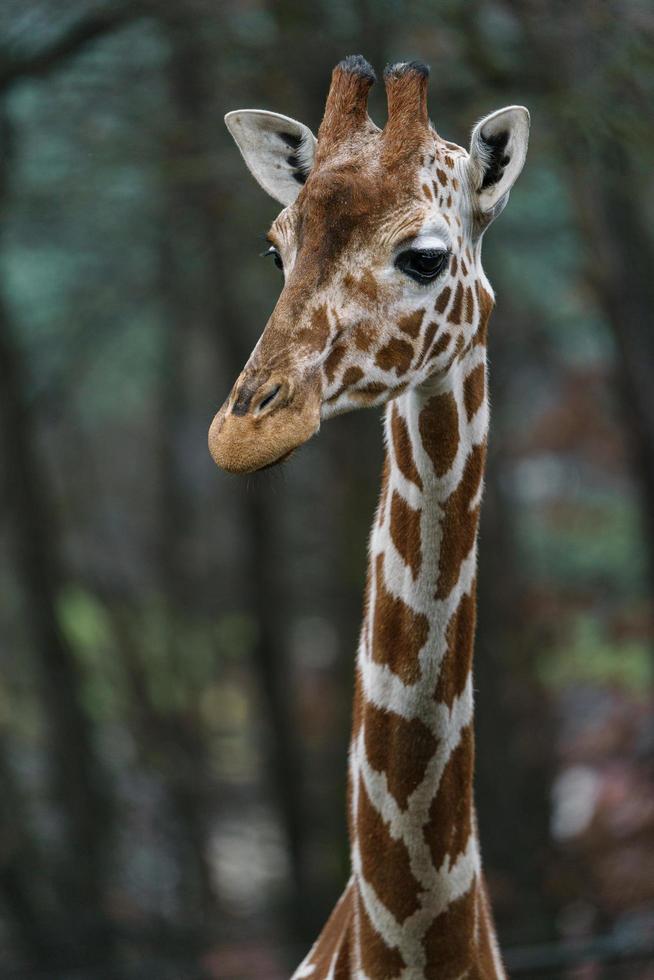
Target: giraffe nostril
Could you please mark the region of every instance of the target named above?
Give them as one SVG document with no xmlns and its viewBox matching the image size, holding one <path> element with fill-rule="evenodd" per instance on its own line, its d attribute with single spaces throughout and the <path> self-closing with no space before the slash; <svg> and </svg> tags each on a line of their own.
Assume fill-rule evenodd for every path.
<svg viewBox="0 0 654 980">
<path fill-rule="evenodd" d="M 255 412 L 260 413 L 271 406 L 279 397 L 282 388 L 282 384 L 276 384 L 266 393 L 256 407 Z"/>
<path fill-rule="evenodd" d="M 254 393 L 252 389 L 244 385 L 238 392 L 232 408 L 232 414 L 239 416 L 244 416 L 249 411 Z"/>
</svg>

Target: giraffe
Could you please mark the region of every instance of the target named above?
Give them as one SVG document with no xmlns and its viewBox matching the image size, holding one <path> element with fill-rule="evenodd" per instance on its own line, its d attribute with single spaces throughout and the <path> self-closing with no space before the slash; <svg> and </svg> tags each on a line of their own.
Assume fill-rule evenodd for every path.
<svg viewBox="0 0 654 980">
<path fill-rule="evenodd" d="M 439 137 L 427 113 L 428 67 L 418 62 L 391 64 L 384 72 L 389 117 L 382 131 L 369 118 L 366 104 L 375 73 L 361 56 L 350 56 L 335 67 L 318 136 L 300 122 L 263 110 L 230 111 L 225 121 L 250 171 L 264 189 L 284 207 L 269 231 L 267 253 L 284 272 L 284 285 L 271 317 L 233 389 L 211 424 L 208 443 L 215 462 L 230 473 L 252 472 L 280 462 L 317 432 L 323 420 L 358 407 L 384 405 L 385 451 L 380 498 L 371 533 L 363 621 L 357 658 L 349 773 L 348 811 L 352 875 L 317 941 L 292 977 L 316 980 L 498 980 L 505 977 L 483 879 L 473 797 L 473 692 L 471 671 L 475 622 L 476 545 L 488 425 L 485 340 L 494 297 L 481 265 L 482 234 L 504 207 L 526 156 L 530 117 L 525 107 L 511 106 L 488 115 L 473 128 L 469 152 Z"/>
</svg>

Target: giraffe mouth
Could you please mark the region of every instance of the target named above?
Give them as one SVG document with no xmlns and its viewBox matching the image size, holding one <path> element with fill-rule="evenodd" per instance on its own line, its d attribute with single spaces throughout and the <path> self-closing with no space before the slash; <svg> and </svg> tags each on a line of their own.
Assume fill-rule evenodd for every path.
<svg viewBox="0 0 654 980">
<path fill-rule="evenodd" d="M 299 447 L 296 447 L 289 450 L 276 459 L 260 467 L 257 472 L 261 472 L 275 468 L 289 460 Z"/>
</svg>

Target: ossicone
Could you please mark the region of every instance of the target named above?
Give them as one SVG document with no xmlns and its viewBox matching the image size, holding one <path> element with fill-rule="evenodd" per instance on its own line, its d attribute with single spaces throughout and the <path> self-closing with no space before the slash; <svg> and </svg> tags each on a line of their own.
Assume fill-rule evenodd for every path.
<svg viewBox="0 0 654 980">
<path fill-rule="evenodd" d="M 426 64 L 417 61 L 393 63 L 385 67 L 384 76 L 388 109 L 388 118 L 384 131 L 384 142 L 395 152 L 403 143 L 408 149 L 429 130 L 429 118 L 427 104 L 428 81 L 430 70 Z"/>
<path fill-rule="evenodd" d="M 364 127 L 371 124 L 368 114 L 368 96 L 370 88 L 376 80 L 376 75 L 371 65 L 360 55 L 351 55 L 344 59 L 334 68 L 322 122 L 318 134 L 319 146 L 321 150 L 349 137 Z"/>
</svg>

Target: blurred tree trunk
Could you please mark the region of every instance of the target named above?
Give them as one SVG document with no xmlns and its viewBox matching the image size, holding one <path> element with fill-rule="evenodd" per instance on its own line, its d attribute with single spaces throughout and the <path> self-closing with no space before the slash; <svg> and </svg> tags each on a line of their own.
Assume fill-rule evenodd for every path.
<svg viewBox="0 0 654 980">
<path fill-rule="evenodd" d="M 525 612 L 527 581 L 522 573 L 506 476 L 510 454 L 508 434 L 503 431 L 502 420 L 510 416 L 510 378 L 518 360 L 523 326 L 510 304 L 507 290 L 498 283 L 499 308 L 492 317 L 489 341 L 490 399 L 493 410 L 480 535 L 477 632 L 475 666 L 477 762 L 476 794 L 478 799 L 482 853 L 490 881 L 498 881 L 496 911 L 501 935 L 514 943 L 539 942 L 548 937 L 552 924 L 552 901 L 548 896 L 547 880 L 553 857 L 549 829 L 550 807 L 549 792 L 553 767 L 553 724 L 549 702 L 536 674 L 538 640 Z"/>
<path fill-rule="evenodd" d="M 309 906 L 305 851 L 305 827 L 300 756 L 282 624 L 286 621 L 284 599 L 277 587 L 279 572 L 272 528 L 274 519 L 268 506 L 266 480 L 254 479 L 245 492 L 236 491 L 232 503 L 241 514 L 240 524 L 249 536 L 237 561 L 246 590 L 244 606 L 250 609 L 259 629 L 253 652 L 255 667 L 272 736 L 265 751 L 272 773 L 271 788 L 279 812 L 289 856 L 293 889 L 287 928 L 293 940 L 304 933 Z M 227 193 L 216 177 L 203 171 L 181 180 L 177 192 L 181 213 L 188 215 L 197 254 L 203 263 L 200 295 L 190 296 L 186 317 L 196 320 L 204 334 L 204 344 L 226 375 L 236 378 L 248 354 L 239 338 L 240 310 L 230 279 L 219 271 L 229 268 L 229 233 L 226 225 Z M 177 115 L 177 157 L 190 162 L 210 159 L 213 118 L 206 64 L 207 53 L 191 11 L 163 10 L 163 21 L 171 43 L 170 66 L 170 88 Z"/>
<path fill-rule="evenodd" d="M 109 957 L 111 945 L 104 914 L 102 887 L 111 827 L 111 812 L 105 774 L 95 751 L 92 725 L 85 711 L 81 670 L 58 622 L 57 603 L 65 580 L 51 495 L 50 477 L 38 447 L 37 426 L 30 407 L 21 355 L 16 342 L 6 301 L 0 289 L 0 428 L 5 462 L 5 495 L 12 517 L 10 526 L 15 566 L 25 605 L 25 618 L 39 664 L 43 707 L 48 729 L 47 752 L 50 758 L 51 797 L 64 817 L 62 823 L 64 850 L 56 873 L 66 914 L 62 917 L 67 933 L 61 937 L 63 946 L 68 940 L 75 949 L 75 957 L 93 961 Z M 5 114 L 0 121 L 3 148 L 0 198 L 6 199 L 11 153 L 10 124 Z"/>
<path fill-rule="evenodd" d="M 549 828 L 550 812 L 549 790 L 553 771 L 553 721 L 548 700 L 535 674 L 537 637 L 522 614 L 525 584 L 517 571 L 518 559 L 511 533 L 511 508 L 500 482 L 501 456 L 491 451 L 485 485 L 480 542 L 478 593 L 478 619 L 475 662 L 477 767 L 476 790 L 484 866 L 495 897 L 495 912 L 502 942 L 517 943 L 541 942 L 552 935 L 553 900 L 548 894 L 548 878 L 553 859 Z"/>
<path fill-rule="evenodd" d="M 648 102 L 635 76 L 627 78 L 618 70 L 603 73 L 601 85 L 608 86 L 603 105 L 615 107 L 615 119 L 594 118 L 597 106 L 584 91 L 585 73 L 601 64 L 608 54 L 600 42 L 608 39 L 597 30 L 597 16 L 611 19 L 617 14 L 611 5 L 585 2 L 580 5 L 557 4 L 558 16 L 554 17 L 552 7 L 541 0 L 506 0 L 520 27 L 525 55 L 535 70 L 546 99 L 545 106 L 565 162 L 561 173 L 569 188 L 571 202 L 587 255 L 586 278 L 613 333 L 617 352 L 615 382 L 638 493 L 646 541 L 650 594 L 654 595 L 654 392 L 651 381 L 651 366 L 654 362 L 654 276 L 654 242 L 646 210 L 641 203 L 637 188 L 645 185 Z M 620 124 L 620 117 L 631 120 L 632 130 Z M 649 47 L 651 53 L 654 37 L 650 28 Z"/>
<path fill-rule="evenodd" d="M 0 741 L 0 838 L 3 847 L 0 859 L 0 894 L 3 907 L 12 926 L 13 936 L 25 962 L 44 969 L 53 965 L 53 953 L 60 945 L 50 917 L 51 895 L 46 896 L 48 882 L 43 881 L 44 857 L 29 828 L 28 811 L 11 764 L 9 740 L 3 735 Z"/>
<path fill-rule="evenodd" d="M 639 179 L 638 167 L 629 158 L 628 150 L 611 142 L 591 147 L 579 142 L 568 147 L 567 154 L 570 167 L 568 179 L 588 254 L 586 275 L 614 336 L 618 355 L 615 367 L 615 383 L 638 494 L 646 543 L 650 594 L 654 597 L 654 391 L 651 374 L 654 363 L 654 240 L 646 224 L 647 218 L 632 190 Z M 587 164 L 591 154 L 606 164 L 606 170 L 598 174 Z"/>
<path fill-rule="evenodd" d="M 11 517 L 11 544 L 26 611 L 25 619 L 40 666 L 42 703 L 49 737 L 51 799 L 64 814 L 62 836 L 65 851 L 47 864 L 24 823 L 20 821 L 20 789 L 3 754 L 2 763 L 4 811 L 12 799 L 13 840 L 0 871 L 0 886 L 15 926 L 17 937 L 29 960 L 51 967 L 72 962 L 110 965 L 114 943 L 104 906 L 103 885 L 113 817 L 105 774 L 95 751 L 92 726 L 84 708 L 81 671 L 58 622 L 57 604 L 64 578 L 49 475 L 38 450 L 37 424 L 29 398 L 22 359 L 4 292 L 0 281 L 0 433 L 6 465 L 5 494 Z M 28 78 L 44 78 L 88 46 L 140 15 L 136 8 L 117 3 L 109 9 L 89 11 L 31 55 L 15 57 L 11 50 L 0 54 L 0 140 L 0 211 L 7 202 L 13 135 L 3 100 L 16 82 Z M 54 863 L 52 885 L 57 896 L 55 908 L 47 909 L 42 878 Z"/>
<path fill-rule="evenodd" d="M 183 481 L 184 464 L 180 454 L 188 412 L 188 312 L 185 301 L 183 275 L 176 262 L 174 242 L 170 233 L 179 210 L 168 194 L 165 224 L 160 235 L 160 292 L 164 305 L 164 331 L 158 420 L 159 480 L 159 519 L 155 537 L 158 548 L 158 567 L 162 610 L 162 641 L 171 678 L 178 678 L 181 686 L 184 682 L 185 643 L 189 642 L 189 619 L 196 605 L 194 598 L 199 589 L 189 570 L 187 548 L 194 508 Z M 207 938 L 216 925 L 218 906 L 209 859 L 212 812 L 211 788 L 213 781 L 210 771 L 205 733 L 196 705 L 188 703 L 165 718 L 155 719 L 155 727 L 163 728 L 171 756 L 178 764 L 166 774 L 166 782 L 182 832 L 180 869 L 182 904 L 191 923 L 201 923 Z M 148 712 L 157 714 L 151 704 Z"/>
<path fill-rule="evenodd" d="M 632 445 L 633 470 L 639 490 L 652 574 L 654 570 L 654 401 L 649 380 L 649 365 L 654 362 L 654 334 L 650 328 L 654 287 L 652 242 L 633 191 L 638 174 L 628 146 L 617 144 L 611 125 L 583 126 L 577 116 L 587 95 L 584 72 L 602 62 L 602 56 L 595 46 L 597 5 L 550 4 L 540 0 L 504 0 L 518 27 L 517 62 L 510 71 L 485 38 L 482 15 L 491 6 L 483 0 L 459 6 L 452 16 L 471 67 L 499 100 L 514 97 L 517 78 L 540 104 L 543 97 L 564 163 L 563 177 L 569 188 L 581 235 L 589 254 L 588 279 L 615 337 L 617 349 L 616 383 L 625 422 L 625 435 Z M 501 624 L 520 619 L 520 580 L 516 573 L 507 499 L 498 477 L 501 461 L 493 447 L 502 441 L 499 424 L 504 386 L 497 370 L 509 362 L 510 352 L 506 347 L 498 354 L 497 345 L 507 339 L 504 322 L 491 331 L 491 386 L 494 414 L 480 544 L 479 617 L 476 666 L 479 693 L 477 698 L 478 788 L 482 846 L 487 866 L 493 871 L 511 870 L 520 895 L 511 923 L 521 930 L 515 941 L 541 939 L 540 928 L 551 929 L 554 918 L 546 890 L 554 855 L 542 846 L 549 839 L 547 791 L 551 781 L 552 722 L 527 657 L 535 640 L 526 622 L 518 623 L 521 651 Z M 502 795 L 497 793 L 496 759 L 502 756 L 501 744 L 514 746 L 518 754 L 503 770 Z M 614 93 L 607 105 L 629 104 L 634 92 Z M 506 320 L 506 301 L 500 288 L 500 308 L 493 319 Z M 521 745 L 530 746 L 530 759 L 521 758 Z M 520 684 L 521 697 L 511 695 Z"/>
</svg>

